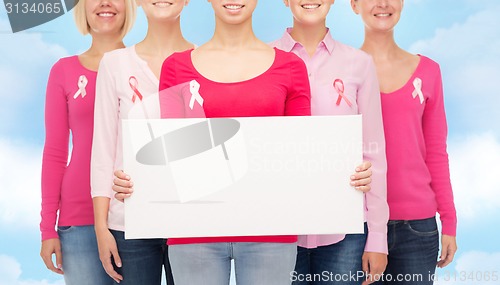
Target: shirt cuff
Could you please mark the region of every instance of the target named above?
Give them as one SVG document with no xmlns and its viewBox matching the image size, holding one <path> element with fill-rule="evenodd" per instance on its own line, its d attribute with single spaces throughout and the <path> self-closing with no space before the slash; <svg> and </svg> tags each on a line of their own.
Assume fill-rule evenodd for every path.
<svg viewBox="0 0 500 285">
<path fill-rule="evenodd" d="M 367 239 L 365 247 L 365 252 L 374 252 L 388 254 L 387 234 L 386 233 L 374 232 L 368 232 Z"/>
</svg>

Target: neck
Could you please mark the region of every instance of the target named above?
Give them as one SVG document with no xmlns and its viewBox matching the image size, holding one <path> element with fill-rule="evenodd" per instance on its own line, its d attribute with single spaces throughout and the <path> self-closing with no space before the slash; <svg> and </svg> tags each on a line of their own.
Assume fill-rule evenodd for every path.
<svg viewBox="0 0 500 285">
<path fill-rule="evenodd" d="M 97 56 L 101 57 L 105 53 L 119 48 L 123 48 L 124 46 L 121 36 L 117 35 L 118 36 L 100 35 L 92 35 L 92 43 L 90 48 L 85 53 L 91 56 Z"/>
<path fill-rule="evenodd" d="M 397 44 L 394 39 L 394 31 L 384 32 L 365 31 L 365 38 L 361 49 L 369 54 L 373 57 L 375 61 L 388 60 L 397 56 L 401 52 L 403 51 Z"/>
<path fill-rule="evenodd" d="M 303 25 L 294 20 L 294 25 L 290 32 L 291 37 L 296 41 L 300 43 L 306 50 L 310 56 L 314 55 L 319 44 L 325 37 L 328 31 L 325 21 L 321 23 L 314 25 Z"/>
<path fill-rule="evenodd" d="M 173 52 L 171 51 L 182 50 L 184 46 L 188 45 L 188 43 L 183 36 L 180 27 L 180 18 L 175 19 L 175 20 L 167 22 L 158 22 L 148 21 L 148 30 L 146 36 L 143 41 L 142 41 L 136 45 L 141 52 L 149 55 L 162 57 L 166 57 Z"/>
<path fill-rule="evenodd" d="M 238 49 L 242 47 L 247 47 L 250 45 L 260 42 L 253 32 L 252 23 L 251 19 L 243 23 L 235 25 L 224 23 L 217 19 L 214 34 L 212 38 L 208 43 L 214 47 L 219 48 L 230 50 Z"/>
</svg>

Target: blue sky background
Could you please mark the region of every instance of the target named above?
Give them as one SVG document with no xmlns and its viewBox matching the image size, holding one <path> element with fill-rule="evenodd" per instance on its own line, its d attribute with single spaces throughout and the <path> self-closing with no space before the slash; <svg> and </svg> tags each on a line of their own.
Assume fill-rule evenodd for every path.
<svg viewBox="0 0 500 285">
<path fill-rule="evenodd" d="M 454 263 L 437 272 L 443 277 L 436 284 L 456 284 L 491 285 L 500 283 L 485 280 L 486 273 L 500 275 L 500 246 L 498 241 L 500 209 L 498 174 L 500 157 L 500 92 L 498 86 L 500 78 L 500 2 L 496 0 L 406 0 L 403 17 L 396 31 L 397 41 L 403 48 L 429 56 L 441 64 L 444 81 L 445 97 L 449 127 L 449 148 L 451 173 L 459 219 L 458 240 L 459 249 Z M 67 14 L 49 23 L 12 35 L 3 2 L 0 9 L 0 249 L 0 285 L 46 285 L 63 284 L 60 277 L 47 270 L 39 257 L 40 240 L 39 229 L 41 156 L 44 138 L 43 119 L 45 88 L 50 67 L 61 57 L 83 52 L 90 45 L 90 38 L 80 36 L 75 27 L 72 14 Z M 262 40 L 271 41 L 281 36 L 285 28 L 292 23 L 291 14 L 280 0 L 260 0 L 254 18 L 255 31 Z M 328 23 L 335 38 L 345 43 L 359 47 L 363 38 L 363 27 L 360 19 L 351 11 L 348 0 L 337 0 L 329 16 Z M 199 45 L 209 39 L 213 31 L 213 16 L 208 3 L 203 0 L 192 0 L 182 15 L 182 25 L 186 38 Z M 137 23 L 124 41 L 128 45 L 141 41 L 146 32 L 146 21 L 140 9 Z M 443 281 L 445 274 L 459 274 L 450 281 Z M 463 272 L 474 279 L 460 278 Z"/>
</svg>

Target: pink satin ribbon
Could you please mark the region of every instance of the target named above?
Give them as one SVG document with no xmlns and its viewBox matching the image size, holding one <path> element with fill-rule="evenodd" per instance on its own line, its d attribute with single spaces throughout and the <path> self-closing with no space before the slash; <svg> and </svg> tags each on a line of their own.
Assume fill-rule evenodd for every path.
<svg viewBox="0 0 500 285">
<path fill-rule="evenodd" d="M 333 85 L 335 89 L 339 95 L 337 99 L 336 104 L 338 107 L 340 104 L 342 99 L 344 99 L 348 106 L 351 107 L 352 105 L 352 104 L 344 94 L 344 84 L 342 80 L 340 79 L 335 79 Z"/>
<path fill-rule="evenodd" d="M 130 76 L 129 80 L 129 84 L 134 93 L 132 99 L 132 101 L 134 104 L 137 96 L 141 102 L 143 98 L 143 96 L 137 88 L 138 87 L 138 83 L 137 79 L 133 76 Z"/>
<path fill-rule="evenodd" d="M 81 75 L 78 80 L 78 84 L 77 84 L 79 89 L 78 90 L 74 95 L 74 99 L 81 95 L 81 96 L 83 99 L 86 95 L 86 89 L 85 89 L 88 83 L 88 80 L 85 75 Z"/>
</svg>

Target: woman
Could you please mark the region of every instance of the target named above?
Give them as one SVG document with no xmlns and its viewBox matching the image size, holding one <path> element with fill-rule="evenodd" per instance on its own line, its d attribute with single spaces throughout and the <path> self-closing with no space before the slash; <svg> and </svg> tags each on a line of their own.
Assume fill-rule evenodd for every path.
<svg viewBox="0 0 500 285">
<path fill-rule="evenodd" d="M 293 52 L 303 59 L 307 66 L 311 88 L 311 115 L 346 115 L 363 114 L 363 130 L 364 160 L 372 162 L 372 181 L 371 190 L 365 194 L 365 214 L 367 229 L 364 234 L 299 236 L 297 262 L 295 269 L 297 276 L 313 276 L 327 272 L 331 276 L 356 276 L 342 281 L 346 284 L 361 284 L 364 280 L 363 272 L 373 275 L 381 274 L 384 270 L 387 262 L 387 232 L 388 208 L 386 200 L 386 171 L 385 146 L 378 84 L 374 65 L 370 57 L 363 52 L 343 44 L 333 39 L 326 25 L 326 17 L 334 0 L 320 0 L 310 5 L 298 0 L 284 0 L 285 5 L 290 8 L 293 15 L 293 27 L 286 30 L 282 38 L 271 44 L 283 50 Z M 297 278 L 293 284 L 334 284 L 339 279 L 332 278 L 310 281 L 305 278 Z"/>
<path fill-rule="evenodd" d="M 356 14 L 360 14 L 365 26 L 365 38 L 361 49 L 370 54 L 374 59 L 380 84 L 388 166 L 388 199 L 390 214 L 388 233 L 389 253 L 386 274 L 391 274 L 393 278 L 399 274 L 417 274 L 423 276 L 423 281 L 417 280 L 403 284 L 432 284 L 436 265 L 442 268 L 451 262 L 457 249 L 456 240 L 456 214 L 449 174 L 448 156 L 446 150 L 447 127 L 444 106 L 441 75 L 439 65 L 425 56 L 411 54 L 399 47 L 394 40 L 394 29 L 398 22 L 403 8 L 404 0 L 387 0 L 383 1 L 365 0 L 351 0 L 351 6 Z M 442 223 L 441 254 L 438 262 L 439 235 L 435 215 L 438 211 Z"/>
<path fill-rule="evenodd" d="M 64 274 L 65 284 L 112 284 L 112 279 L 108 277 L 100 264 L 94 227 L 94 218 L 90 193 L 90 157 L 92 138 L 95 90 L 95 84 L 98 65 L 105 52 L 124 47 L 122 40 L 135 21 L 135 2 L 131 0 L 81 0 L 74 9 L 76 25 L 82 34 L 91 34 L 92 40 L 90 48 L 82 54 L 60 59 L 52 68 L 47 86 L 45 115 L 46 137 L 43 155 L 42 176 L 42 206 L 40 227 L 42 235 L 41 257 L 49 270 L 59 274 Z M 71 159 L 68 164 L 68 154 L 70 131 L 72 138 L 72 150 Z M 54 266 L 52 259 L 53 254 L 57 258 Z"/>
<path fill-rule="evenodd" d="M 158 89 L 161 64 L 171 53 L 193 48 L 193 45 L 185 40 L 180 30 L 180 15 L 188 0 L 175 0 L 168 3 L 151 0 L 137 0 L 138 5 L 144 10 L 148 23 L 148 30 L 145 39 L 134 46 L 108 53 L 102 59 L 97 80 L 96 95 L 94 138 L 92 150 L 91 169 L 92 192 L 100 257 L 107 273 L 117 282 L 124 284 L 137 284 L 152 285 L 161 283 L 161 267 L 164 262 L 168 285 L 172 283 L 165 241 L 164 239 L 124 240 L 124 205 L 112 198 L 113 170 L 122 168 L 121 127 L 120 120 L 130 118 L 159 118 Z M 138 114 L 133 110 L 141 110 Z"/>
<path fill-rule="evenodd" d="M 295 116 L 310 115 L 310 100 L 307 74 L 304 64 L 297 56 L 270 47 L 256 37 L 252 28 L 252 15 L 258 0 L 242 0 L 237 3 L 220 0 L 210 0 L 216 20 L 214 36 L 207 43 L 194 50 L 174 54 L 164 62 L 160 78 L 160 90 L 195 81 L 199 84 L 199 91 L 203 98 L 203 112 L 208 117 Z M 229 284 L 231 260 L 235 262 L 236 284 L 267 284 L 271 285 L 290 284 L 290 273 L 295 265 L 297 236 L 263 236 L 192 238 L 169 238 L 169 254 L 175 283 L 182 285 L 200 284 L 213 285 Z M 162 117 L 170 117 L 168 110 L 163 109 L 164 98 L 160 94 Z"/>
</svg>

